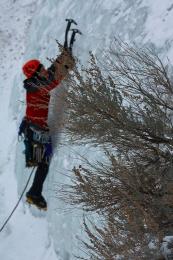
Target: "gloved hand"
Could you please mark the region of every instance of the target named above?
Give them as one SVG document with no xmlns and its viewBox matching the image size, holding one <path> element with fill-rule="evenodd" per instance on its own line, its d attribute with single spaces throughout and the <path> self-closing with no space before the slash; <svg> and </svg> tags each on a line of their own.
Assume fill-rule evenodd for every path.
<svg viewBox="0 0 173 260">
<path fill-rule="evenodd" d="M 72 70 L 74 68 L 75 64 L 75 60 L 71 53 L 69 51 L 65 50 L 63 50 L 63 51 L 60 55 L 56 60 L 56 62 L 60 64 L 67 70 Z"/>
<path fill-rule="evenodd" d="M 22 134 L 25 134 L 25 130 L 27 126 L 27 122 L 25 118 L 23 118 L 21 123 L 19 127 L 18 134 L 18 136 L 22 136 Z"/>
<path fill-rule="evenodd" d="M 75 65 L 75 60 L 71 53 L 69 51 L 65 50 L 63 50 L 63 51 L 57 58 L 55 61 L 54 66 L 55 64 L 55 79 L 60 80 L 62 80 L 68 75 L 69 71 L 73 69 Z"/>
</svg>

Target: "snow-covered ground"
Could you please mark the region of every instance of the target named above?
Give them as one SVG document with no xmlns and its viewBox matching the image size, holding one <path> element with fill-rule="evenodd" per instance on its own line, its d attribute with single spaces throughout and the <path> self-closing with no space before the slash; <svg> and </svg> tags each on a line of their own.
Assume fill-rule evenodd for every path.
<svg viewBox="0 0 173 260">
<path fill-rule="evenodd" d="M 114 37 L 118 36 L 129 42 L 136 41 L 139 45 L 148 44 L 156 49 L 163 59 L 173 61 L 173 49 L 172 45 L 173 39 L 172 29 L 173 25 L 173 0 L 167 0 L 99 0 L 95 1 L 73 0 L 0 0 L 0 56 L 1 60 L 0 71 L 1 82 L 0 87 L 0 116 L 1 120 L 0 127 L 0 224 L 1 226 L 17 201 L 19 195 L 22 190 L 30 171 L 24 169 L 24 160 L 22 152 L 23 146 L 17 142 L 17 129 L 25 109 L 25 93 L 22 87 L 23 76 L 21 72 L 22 64 L 29 58 L 40 58 L 45 65 L 50 65 L 45 57 L 54 57 L 57 53 L 56 38 L 62 43 L 64 38 L 65 18 L 74 18 L 79 24 L 79 28 L 83 31 L 83 36 L 79 37 L 75 44 L 74 52 L 83 62 L 87 63 L 88 51 L 92 50 L 100 56 L 104 48 L 108 48 Z M 0 234 L 0 260 L 19 260 L 26 259 L 45 260 L 74 259 L 73 255 L 80 251 L 76 235 L 83 236 L 82 225 L 82 213 L 78 210 L 70 207 L 56 197 L 56 189 L 61 188 L 61 184 L 69 182 L 67 175 L 74 165 L 80 163 L 80 154 L 84 154 L 89 158 L 93 158 L 95 154 L 102 157 L 101 151 L 94 152 L 90 147 L 66 147 L 61 145 L 55 149 L 55 154 L 44 189 L 44 193 L 48 200 L 49 208 L 47 214 L 40 214 L 29 209 L 24 202 L 20 204 L 9 223 Z"/>
</svg>

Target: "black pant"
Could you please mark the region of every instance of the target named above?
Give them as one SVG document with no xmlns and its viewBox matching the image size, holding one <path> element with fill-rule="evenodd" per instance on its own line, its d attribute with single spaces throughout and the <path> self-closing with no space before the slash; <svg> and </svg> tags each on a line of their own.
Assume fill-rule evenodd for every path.
<svg viewBox="0 0 173 260">
<path fill-rule="evenodd" d="M 39 196 L 41 195 L 43 187 L 43 184 L 47 176 L 49 169 L 49 164 L 45 163 L 44 160 L 40 163 L 39 163 L 36 171 L 32 186 L 31 187 L 29 191 L 29 194 Z"/>
<path fill-rule="evenodd" d="M 37 196 L 40 196 L 42 192 L 43 186 L 43 184 L 47 176 L 49 169 L 50 160 L 49 162 L 44 156 L 43 159 L 36 165 L 38 165 L 36 170 L 35 175 L 32 186 L 28 192 L 29 194 Z M 33 132 L 29 127 L 27 130 L 25 143 L 25 147 L 26 165 L 28 161 L 33 161 L 33 143 L 32 145 L 33 139 Z"/>
</svg>

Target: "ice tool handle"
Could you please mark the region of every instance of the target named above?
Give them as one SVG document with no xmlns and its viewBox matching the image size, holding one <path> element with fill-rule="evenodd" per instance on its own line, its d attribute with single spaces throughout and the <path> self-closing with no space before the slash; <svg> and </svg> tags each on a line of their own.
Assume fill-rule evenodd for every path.
<svg viewBox="0 0 173 260">
<path fill-rule="evenodd" d="M 73 43 L 75 42 L 75 38 L 76 34 L 78 34 L 82 35 L 81 31 L 77 29 L 71 29 L 72 33 L 71 40 L 70 39 L 70 44 L 69 49 L 71 53 L 72 51 Z"/>
<path fill-rule="evenodd" d="M 72 23 L 73 24 L 77 25 L 78 24 L 74 21 L 76 20 L 71 19 L 67 19 L 65 20 L 67 23 L 66 32 L 65 33 L 65 37 L 64 48 L 67 49 L 68 49 L 68 34 Z"/>
</svg>

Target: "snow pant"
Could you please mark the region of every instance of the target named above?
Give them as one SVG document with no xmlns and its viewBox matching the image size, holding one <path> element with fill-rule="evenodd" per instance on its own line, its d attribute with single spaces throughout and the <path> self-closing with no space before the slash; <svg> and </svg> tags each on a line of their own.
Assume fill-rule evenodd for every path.
<svg viewBox="0 0 173 260">
<path fill-rule="evenodd" d="M 29 194 L 37 196 L 40 196 L 42 192 L 43 186 L 43 184 L 47 176 L 49 169 L 49 164 L 45 163 L 44 160 L 42 162 L 38 164 L 37 171 L 36 169 L 35 175 L 32 186 L 31 187 L 29 191 L 28 192 Z"/>
</svg>

